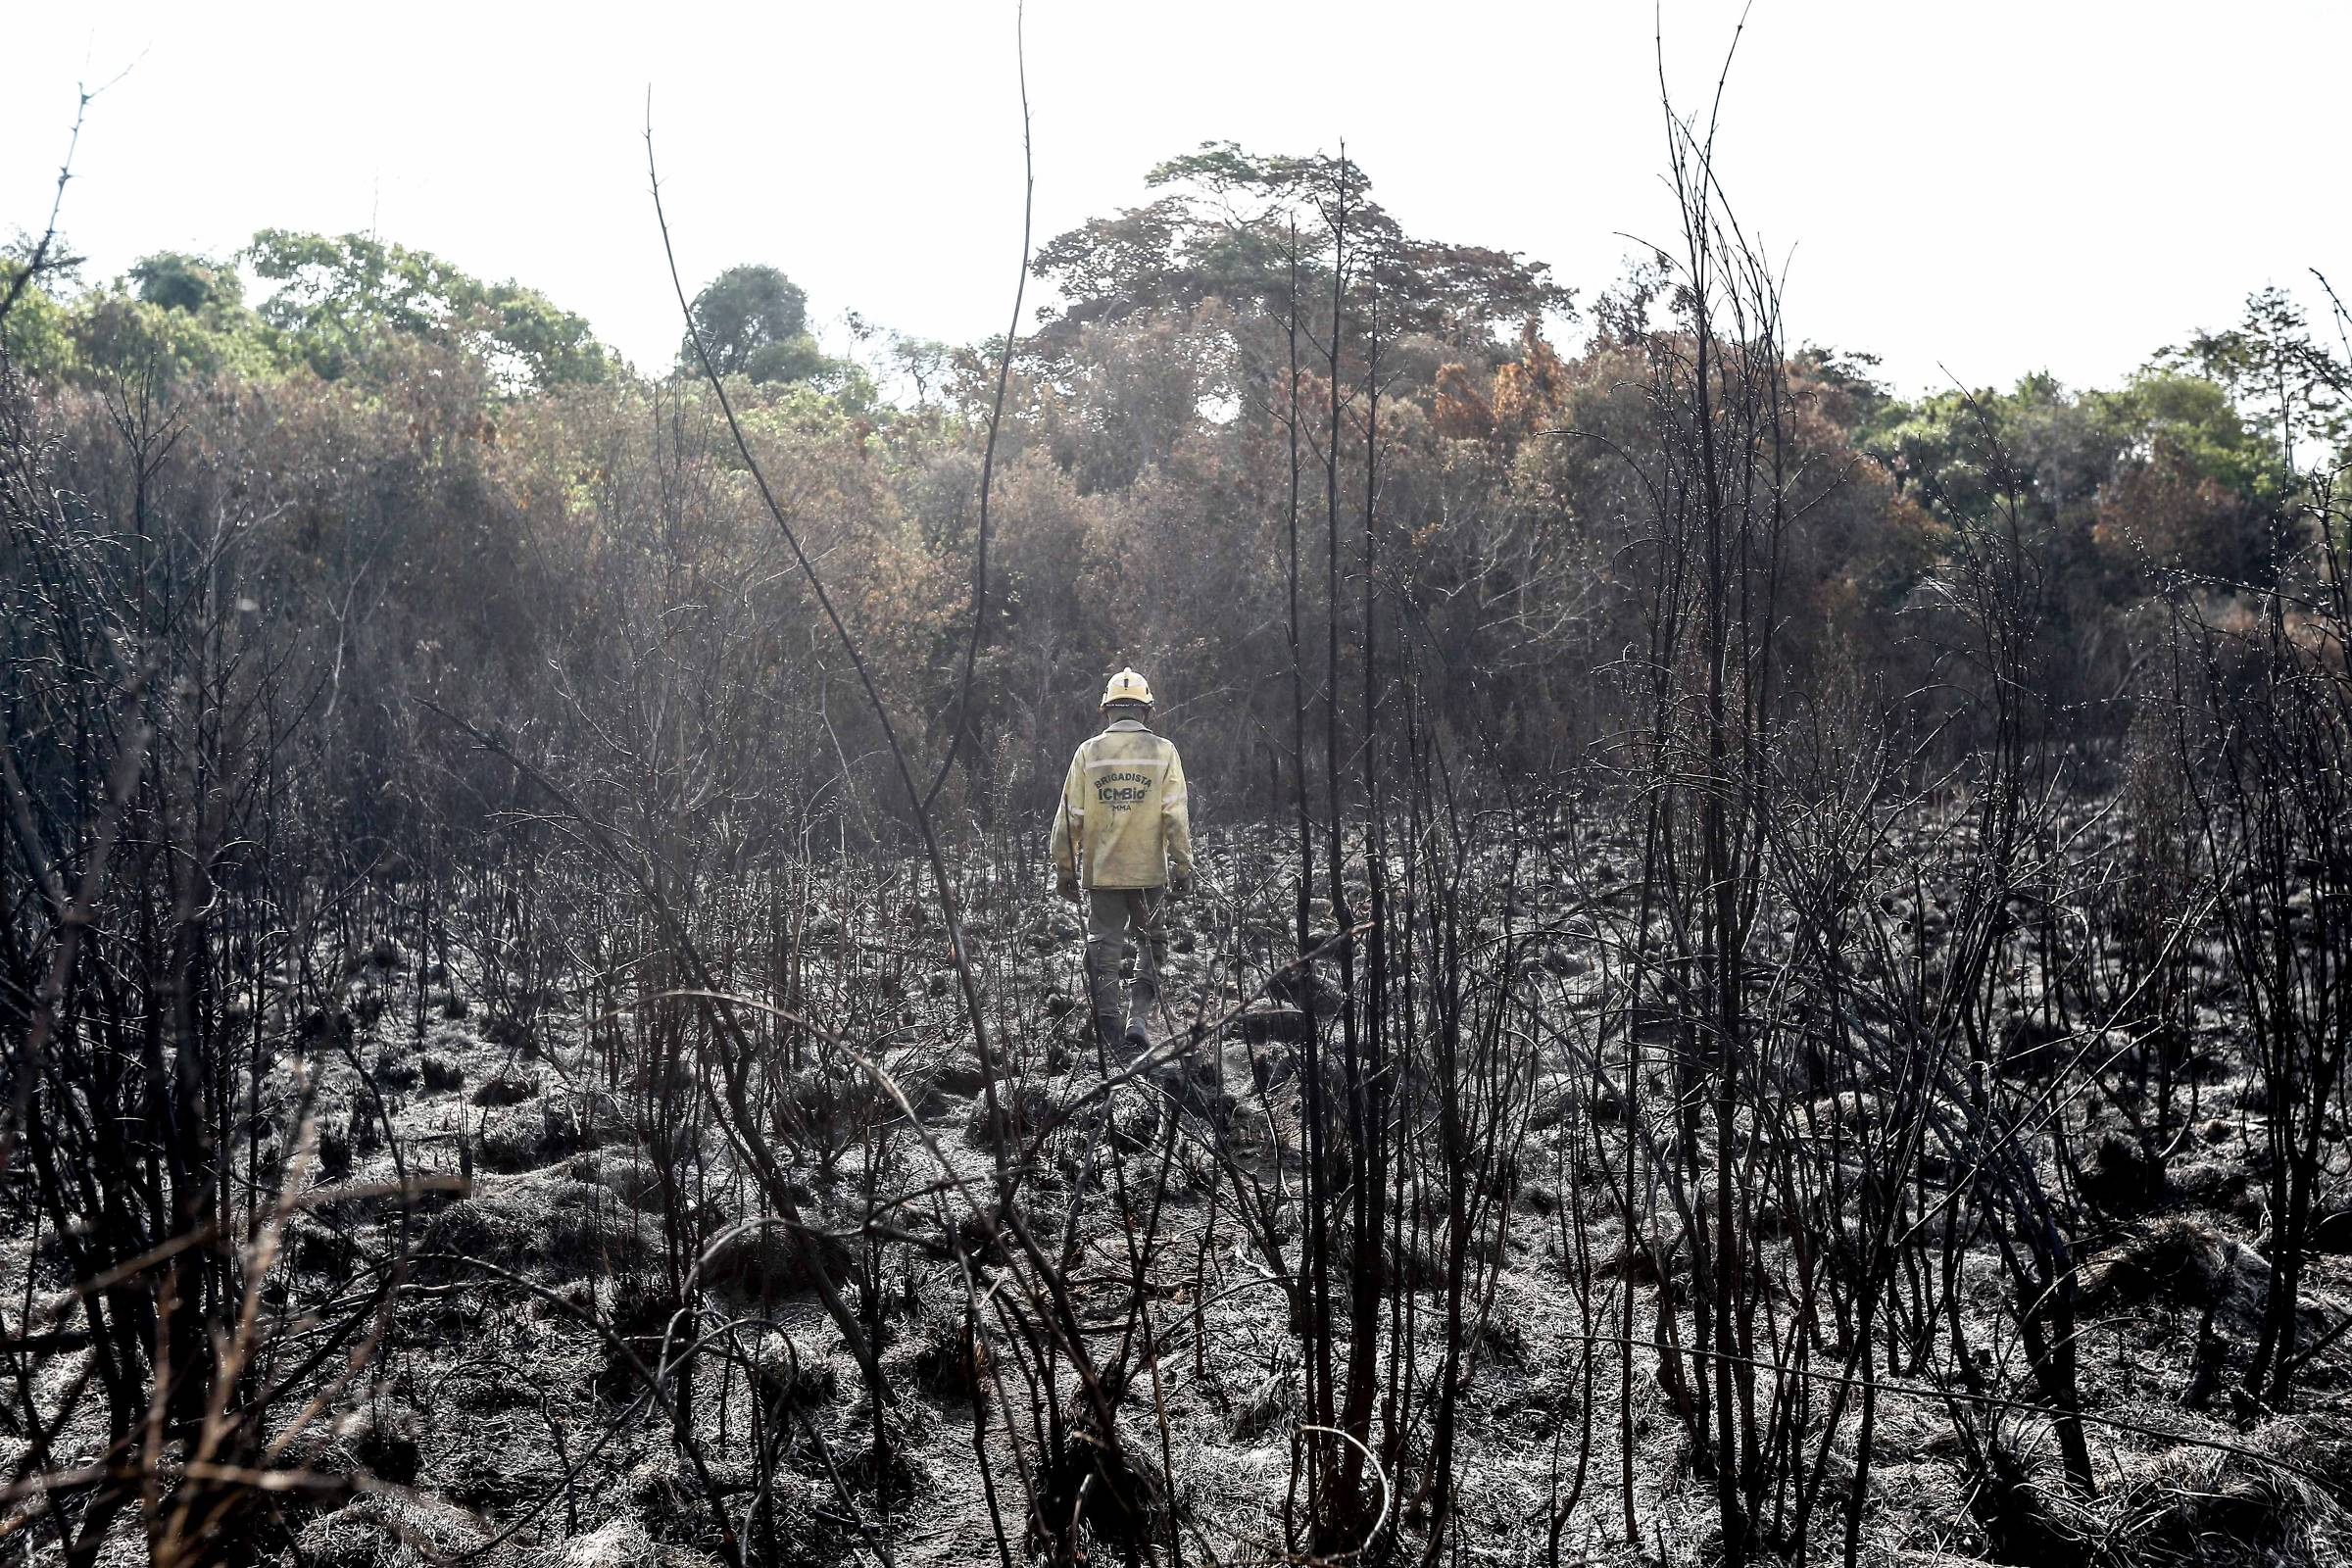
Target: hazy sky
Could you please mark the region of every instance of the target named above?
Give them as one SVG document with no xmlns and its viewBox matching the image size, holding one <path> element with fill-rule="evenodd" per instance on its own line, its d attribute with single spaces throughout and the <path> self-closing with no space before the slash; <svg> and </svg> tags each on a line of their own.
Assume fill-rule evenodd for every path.
<svg viewBox="0 0 2352 1568">
<path fill-rule="evenodd" d="M 0 231 L 40 224 L 73 112 L 74 84 L 130 71 L 92 105 L 63 226 L 102 278 L 158 247 L 226 253 L 261 226 L 366 230 L 539 287 L 643 365 L 665 363 L 678 333 L 646 191 L 642 122 L 649 84 L 671 216 L 690 285 L 740 260 L 773 262 L 804 285 L 820 319 L 852 308 L 886 327 L 962 342 L 1004 328 L 1018 249 L 1021 176 L 1011 0 L 601 7 L 403 4 L 37 6 L 0 23 Z M 2338 0 L 1756 0 L 1726 95 L 1723 170 L 1744 220 L 1776 253 L 1794 247 L 1787 308 L 1792 336 L 1878 352 L 1898 387 L 2005 381 L 2037 368 L 2079 384 L 2113 379 L 2197 325 L 2226 323 L 2250 288 L 2352 270 L 2352 207 L 2335 181 L 2344 137 L 2338 80 L 2352 50 L 2352 5 Z M 1609 284 L 1637 236 L 1668 233 L 1651 0 L 1339 5 L 1291 0 L 1030 0 L 1027 24 L 1040 239 L 1142 198 L 1149 166 L 1209 138 L 1284 153 L 1348 146 L 1409 232 L 1527 252 L 1588 297 Z M 1737 0 L 1664 0 L 1667 75 L 1683 102 L 1704 102 L 1740 9 Z"/>
</svg>

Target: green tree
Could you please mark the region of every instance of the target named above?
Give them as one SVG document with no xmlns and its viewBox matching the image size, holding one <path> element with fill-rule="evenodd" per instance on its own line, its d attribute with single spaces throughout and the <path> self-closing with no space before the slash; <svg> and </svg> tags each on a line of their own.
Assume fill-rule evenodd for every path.
<svg viewBox="0 0 2352 1568">
<path fill-rule="evenodd" d="M 2219 383 L 2278 454 L 2281 465 L 2290 467 L 2308 451 L 2333 451 L 2352 437 L 2352 365 L 2312 333 L 2305 312 L 2282 290 L 2273 285 L 2250 294 L 2239 322 L 2223 330 L 2198 332 L 2184 346 L 2164 350 L 2157 362 L 2162 367 L 2186 370 Z"/>
<path fill-rule="evenodd" d="M 52 377 L 62 374 L 71 363 L 73 351 L 66 308 L 36 281 L 24 287 L 6 317 L 0 319 L 0 347 L 18 369 L 37 377 Z M 14 280 L 13 269 L 21 269 L 24 263 L 0 256 L 0 295 L 5 295 Z"/>
<path fill-rule="evenodd" d="M 1086 325 L 1161 312 L 1186 312 L 1212 298 L 1243 312 L 1282 312 L 1291 286 L 1290 236 L 1293 220 L 1310 252 L 1298 275 L 1303 295 L 1316 300 L 1329 294 L 1328 261 L 1310 253 L 1324 227 L 1322 207 L 1346 192 L 1350 258 L 1375 259 L 1369 270 L 1351 259 L 1350 311 L 1370 312 L 1370 283 L 1378 283 L 1381 329 L 1391 338 L 1423 332 L 1460 351 L 1498 353 L 1497 327 L 1515 331 L 1527 318 L 1571 310 L 1571 292 L 1553 282 L 1545 266 L 1497 249 L 1415 239 L 1370 197 L 1371 180 L 1355 163 L 1322 155 L 1305 158 L 1252 155 L 1223 141 L 1166 161 L 1150 172 L 1146 184 L 1160 195 L 1147 205 L 1089 221 L 1046 243 L 1036 254 L 1034 271 L 1054 283 L 1065 304 L 1037 333 L 1039 350 L 1052 355 L 1072 349 Z"/>
<path fill-rule="evenodd" d="M 680 344 L 680 368 L 700 373 L 694 341 L 699 337 L 719 375 L 743 374 L 756 383 L 810 381 L 824 374 L 830 365 L 808 330 L 806 293 L 776 267 L 746 263 L 724 270 L 699 293 L 690 308 L 692 331 Z"/>
<path fill-rule="evenodd" d="M 233 265 L 182 252 L 162 251 L 143 258 L 131 268 L 126 277 L 140 300 L 158 307 L 197 314 L 234 310 L 243 306 L 243 283 Z"/>
<path fill-rule="evenodd" d="M 2233 583 L 2265 582 L 2273 565 L 2269 521 L 2283 514 L 2291 475 L 2258 418 L 2250 416 L 2229 387 L 2210 377 L 2159 366 L 2141 370 L 2120 391 L 2092 394 L 2090 400 L 2126 442 L 2115 472 L 2100 493 L 2093 538 L 2109 560 Z"/>
<path fill-rule="evenodd" d="M 38 376 L 62 375 L 73 358 L 65 305 L 53 289 L 75 282 L 82 260 L 59 235 L 53 235 L 44 251 L 37 237 L 22 233 L 0 246 L 0 347 L 20 370 Z"/>
<path fill-rule="evenodd" d="M 166 307 L 132 294 L 121 281 L 75 299 L 67 312 L 66 328 L 74 345 L 70 373 L 104 384 L 121 377 L 152 377 L 158 385 L 169 385 L 189 374 L 207 375 L 225 370 L 256 377 L 277 372 L 282 365 L 250 314 L 240 307 L 225 315 Z"/>
<path fill-rule="evenodd" d="M 2009 392 L 1943 393 L 1913 404 L 1889 403 L 1874 412 L 1870 448 L 1922 502 L 1947 521 L 1986 520 L 2006 500 L 2015 499 L 2023 519 L 2050 537 L 2073 593 L 2095 585 L 2097 598 L 2112 606 L 2133 602 L 2150 589 L 2149 571 L 2174 571 L 2236 582 L 2261 579 L 2268 552 L 2264 518 L 2276 515 L 2288 478 L 2270 423 L 2225 381 L 2187 367 L 2184 356 L 2170 354 L 2117 389 L 2073 393 L 2046 375 L 2028 376 Z"/>
<path fill-rule="evenodd" d="M 279 286 L 261 306 L 262 318 L 288 337 L 294 355 L 330 380 L 364 368 L 388 338 L 405 335 L 460 348 L 480 358 L 511 392 L 605 379 L 614 363 L 582 317 L 557 308 L 541 294 L 514 282 L 487 284 L 437 256 L 362 235 L 329 236 L 268 228 L 257 234 L 246 254 L 259 276 Z"/>
</svg>

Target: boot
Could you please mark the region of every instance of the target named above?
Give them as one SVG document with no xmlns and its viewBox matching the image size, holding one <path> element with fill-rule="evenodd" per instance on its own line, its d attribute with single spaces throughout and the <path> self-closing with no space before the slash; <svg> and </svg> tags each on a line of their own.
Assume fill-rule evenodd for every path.
<svg viewBox="0 0 2352 1568">
<path fill-rule="evenodd" d="M 1150 1040 L 1148 1022 L 1151 1011 L 1158 999 L 1158 988 L 1154 979 L 1147 976 L 1139 976 L 1131 988 L 1129 1016 L 1123 1038 L 1131 1053 L 1140 1054 L 1149 1048 Z"/>
<path fill-rule="evenodd" d="M 1122 1039 L 1122 1025 L 1118 993 L 1117 953 L 1102 944 L 1089 944 L 1085 964 L 1097 1043 L 1107 1052 L 1115 1052 Z"/>
</svg>

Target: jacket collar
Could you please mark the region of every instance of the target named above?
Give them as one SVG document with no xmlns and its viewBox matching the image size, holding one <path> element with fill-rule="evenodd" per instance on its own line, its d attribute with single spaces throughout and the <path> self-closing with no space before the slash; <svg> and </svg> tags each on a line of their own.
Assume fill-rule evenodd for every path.
<svg viewBox="0 0 2352 1568">
<path fill-rule="evenodd" d="M 1113 721 L 1106 726 L 1103 733 L 1133 733 L 1138 732 L 1151 733 L 1148 725 L 1139 720 L 1127 718 Z"/>
</svg>

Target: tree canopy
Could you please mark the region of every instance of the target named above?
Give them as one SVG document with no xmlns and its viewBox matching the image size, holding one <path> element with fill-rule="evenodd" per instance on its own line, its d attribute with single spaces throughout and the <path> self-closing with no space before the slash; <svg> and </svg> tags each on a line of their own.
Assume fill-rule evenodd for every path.
<svg viewBox="0 0 2352 1568">
<path fill-rule="evenodd" d="M 829 363 L 807 328 L 807 294 L 780 270 L 762 264 L 744 264 L 727 269 L 698 293 L 690 308 L 691 330 L 680 343 L 679 366 L 689 373 L 701 372 L 695 346 L 698 337 L 719 375 L 744 375 L 756 383 L 808 381 L 825 372 Z"/>
<path fill-rule="evenodd" d="M 271 228 L 258 233 L 244 255 L 258 276 L 277 286 L 259 309 L 263 320 L 285 336 L 292 353 L 324 377 L 335 379 L 363 368 L 388 337 L 407 336 L 479 353 L 509 386 L 540 387 L 600 381 L 611 373 L 614 361 L 583 318 L 553 305 L 542 293 L 514 282 L 485 283 L 438 256 L 362 235 L 329 236 Z"/>
<path fill-rule="evenodd" d="M 1497 333 L 1532 318 L 1570 313 L 1573 292 L 1552 280 L 1547 266 L 1496 248 L 1412 238 L 1370 195 L 1372 181 L 1353 161 L 1332 156 L 1292 157 L 1251 155 L 1231 142 L 1213 142 L 1158 165 L 1147 175 L 1147 187 L 1161 193 L 1148 204 L 1089 221 L 1047 242 L 1035 255 L 1034 271 L 1056 286 L 1064 303 L 1046 313 L 1037 339 L 1045 353 L 1064 349 L 1083 326 L 1155 313 L 1189 311 L 1213 298 L 1244 312 L 1284 312 L 1293 289 L 1294 235 L 1303 248 L 1295 270 L 1301 295 L 1328 295 L 1334 259 L 1320 242 L 1329 219 L 1347 211 L 1350 308 L 1369 314 L 1375 294 L 1387 333 L 1428 333 L 1459 349 L 1491 352 Z"/>
</svg>

